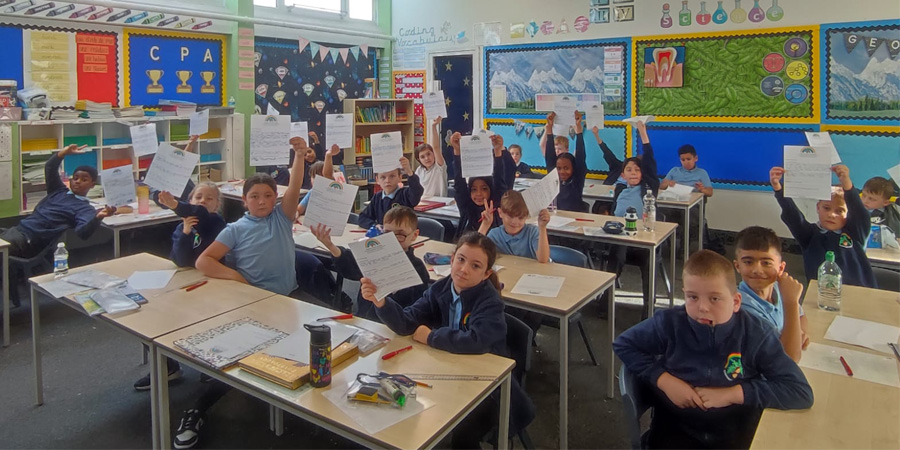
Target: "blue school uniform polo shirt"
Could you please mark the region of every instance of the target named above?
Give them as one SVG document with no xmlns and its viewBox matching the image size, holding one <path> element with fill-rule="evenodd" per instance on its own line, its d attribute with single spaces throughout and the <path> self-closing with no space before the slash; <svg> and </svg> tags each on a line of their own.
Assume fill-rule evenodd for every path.
<svg viewBox="0 0 900 450">
<path fill-rule="evenodd" d="M 251 285 L 283 295 L 288 295 L 298 287 L 296 279 L 295 264 L 295 246 L 292 236 L 292 220 L 286 216 L 278 203 L 271 214 L 262 218 L 251 216 L 248 211 L 241 219 L 228 225 L 219 235 L 216 240 L 229 248 L 229 260 L 233 262 L 235 268 Z"/>
<path fill-rule="evenodd" d="M 680 166 L 676 166 L 671 169 L 665 177 L 664 179 L 673 181 L 679 184 L 694 187 L 695 183 L 699 181 L 702 182 L 705 187 L 709 187 L 712 185 L 708 174 L 706 170 L 701 168 L 696 167 L 691 170 L 687 170 Z"/>
<path fill-rule="evenodd" d="M 765 323 L 772 325 L 780 337 L 784 326 L 784 310 L 781 293 L 778 285 L 776 281 L 773 291 L 774 304 L 767 301 L 756 294 L 743 280 L 739 285 L 738 289 L 742 294 L 741 310 L 749 313 L 761 319 Z M 800 310 L 800 315 L 803 316 L 803 310 L 801 305 Z"/>
<path fill-rule="evenodd" d="M 628 186 L 622 190 L 616 202 L 616 208 L 613 214 L 618 217 L 624 217 L 629 206 L 634 207 L 639 217 L 642 215 L 643 204 L 643 200 L 641 192 L 641 185 L 637 185 L 633 186 Z"/>
<path fill-rule="evenodd" d="M 509 235 L 503 226 L 496 227 L 490 230 L 487 235 L 496 245 L 499 252 L 505 254 L 536 259 L 536 254 L 538 243 L 540 233 L 538 227 L 532 224 L 527 224 L 520 232 L 515 235 Z"/>
</svg>

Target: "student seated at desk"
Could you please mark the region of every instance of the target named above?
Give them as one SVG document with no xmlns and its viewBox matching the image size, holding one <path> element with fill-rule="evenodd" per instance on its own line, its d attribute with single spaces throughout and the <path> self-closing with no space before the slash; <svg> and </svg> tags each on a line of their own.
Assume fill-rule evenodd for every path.
<svg viewBox="0 0 900 450">
<path fill-rule="evenodd" d="M 734 264 L 742 279 L 738 289 L 742 296 L 742 311 L 754 315 L 774 328 L 787 354 L 796 362 L 800 361 L 802 353 L 809 343 L 806 318 L 800 305 L 800 301 L 803 291 L 803 286 L 785 271 L 786 265 L 782 258 L 781 249 L 781 242 L 773 230 L 757 226 L 751 226 L 739 232 L 736 238 Z"/>
<path fill-rule="evenodd" d="M 502 141 L 499 146 L 493 141 L 494 151 L 493 171 L 491 177 L 472 177 L 467 181 L 462 175 L 462 166 L 460 154 L 460 144 L 461 134 L 457 132 L 451 136 L 450 144 L 453 149 L 455 166 L 457 168 L 454 179 L 455 198 L 460 217 L 457 229 L 457 238 L 468 231 L 477 231 L 482 214 L 489 202 L 499 205 L 502 194 L 511 187 L 512 180 L 507 179 L 506 166 L 502 152 Z M 491 226 L 499 226 L 500 220 L 496 212 Z"/>
<path fill-rule="evenodd" d="M 786 354 L 772 327 L 741 310 L 741 294 L 737 291 L 733 267 L 724 257 L 708 250 L 701 250 L 686 260 L 683 271 L 685 305 L 658 311 L 653 317 L 634 326 L 613 341 L 614 352 L 641 383 L 651 386 L 654 410 L 647 443 L 649 448 L 749 448 L 763 409 L 807 409 L 813 405 L 813 393 L 802 371 Z"/>
<path fill-rule="evenodd" d="M 705 169 L 697 167 L 698 156 L 695 148 L 689 144 L 679 146 L 678 153 L 681 165 L 671 168 L 660 184 L 660 191 L 665 190 L 678 184 L 692 187 L 694 191 L 702 193 L 707 198 L 713 197 L 713 189 L 709 175 Z M 703 220 L 703 236 L 705 247 L 724 255 L 724 247 L 722 243 L 711 238 L 706 225 L 706 217 L 699 218 L 699 208 L 690 210 L 692 223 L 699 223 L 698 220 Z"/>
<path fill-rule="evenodd" d="M 360 213 L 358 226 L 368 229 L 374 225 L 382 225 L 384 216 L 387 211 L 396 205 L 400 205 L 414 208 L 421 200 L 424 190 L 418 176 L 412 170 L 409 160 L 405 157 L 401 157 L 400 162 L 402 169 L 396 169 L 386 172 L 377 173 L 376 180 L 382 190 L 374 196 L 367 207 Z M 401 176 L 401 171 L 407 174 L 407 186 L 399 187 Z"/>
<path fill-rule="evenodd" d="M 309 167 L 310 175 L 310 184 L 313 184 L 316 177 L 319 176 L 323 176 L 329 179 L 333 179 L 333 160 L 332 156 L 340 152 L 340 148 L 335 143 L 325 155 L 325 159 L 322 161 L 317 161 Z M 300 202 L 297 209 L 297 217 L 305 215 L 308 204 L 312 195 L 312 191 L 308 191 Z"/>
<path fill-rule="evenodd" d="M 547 169 L 551 172 L 555 167 L 558 172 L 560 184 L 559 193 L 556 200 L 558 209 L 567 211 L 582 212 L 588 212 L 589 208 L 582 198 L 587 171 L 585 146 L 583 136 L 583 114 L 577 110 L 575 114 L 576 148 L 574 157 L 569 151 L 569 140 L 564 136 L 553 136 L 553 127 L 556 116 L 555 111 L 548 114 L 545 134 L 547 139 L 543 150 Z"/>
<path fill-rule="evenodd" d="M 844 165 L 834 165 L 831 170 L 839 178 L 840 186 L 832 187 L 831 200 L 821 200 L 816 203 L 816 210 L 819 220 L 816 224 L 809 223 L 791 198 L 785 197 L 781 180 L 786 170 L 780 167 L 773 167 L 770 171 L 770 180 L 775 196 L 782 210 L 781 218 L 801 247 L 806 278 L 810 280 L 817 279 L 819 266 L 825 261 L 826 252 L 830 251 L 834 253 L 835 261 L 841 269 L 843 284 L 877 288 L 875 277 L 865 250 L 871 227 L 869 214 L 860 198 L 859 192 L 853 185 L 849 175 L 849 169 Z"/>
<path fill-rule="evenodd" d="M 435 283 L 413 304 L 404 308 L 389 295 L 380 301 L 375 298 L 376 286 L 367 278 L 361 278 L 361 295 L 375 305 L 377 314 L 390 329 L 401 335 L 413 335 L 413 340 L 437 349 L 460 354 L 476 354 L 491 353 L 502 356 L 509 354 L 506 344 L 506 322 L 503 311 L 504 306 L 499 294 L 500 284 L 492 268 L 496 260 L 497 250 L 491 239 L 471 231 L 460 238 L 451 261 L 451 275 Z M 484 402 L 458 425 L 453 432 L 451 444 L 453 448 L 480 448 L 480 440 L 497 422 L 498 406 L 495 402 L 499 397 L 495 391 L 491 402 Z M 523 389 L 512 379 L 509 436 L 514 436 L 534 419 L 534 406 Z"/>
<path fill-rule="evenodd" d="M 448 179 L 447 166 L 441 151 L 440 140 L 440 133 L 439 129 L 442 119 L 439 115 L 432 123 L 431 136 L 431 144 L 424 143 L 415 148 L 414 156 L 420 165 L 416 168 L 415 173 L 418 176 L 423 187 L 423 197 L 446 197 L 448 192 Z"/>
<path fill-rule="evenodd" d="M 880 225 L 887 226 L 896 237 L 900 237 L 900 205 L 891 202 L 890 199 L 894 192 L 894 186 L 891 181 L 882 177 L 874 177 L 866 181 L 863 187 L 861 198 L 865 208 L 869 211 L 872 225 Z"/>
<path fill-rule="evenodd" d="M 521 161 L 522 153 L 522 148 L 517 144 L 512 144 L 507 148 L 512 158 L 516 168 L 515 177 L 518 178 L 528 178 L 532 179 L 537 178 L 541 178 L 541 175 L 533 172 L 531 166 Z"/>
</svg>

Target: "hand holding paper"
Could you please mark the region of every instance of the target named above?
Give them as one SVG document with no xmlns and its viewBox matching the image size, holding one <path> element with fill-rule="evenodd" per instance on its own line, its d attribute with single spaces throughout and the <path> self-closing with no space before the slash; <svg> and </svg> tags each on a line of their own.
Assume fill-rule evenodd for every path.
<svg viewBox="0 0 900 450">
<path fill-rule="evenodd" d="M 368 286 L 368 294 L 377 300 L 381 300 L 391 293 L 409 287 L 415 286 L 422 283 L 421 279 L 393 233 L 386 233 L 375 238 L 350 243 L 350 249 L 362 273 L 375 288 L 374 294 L 371 290 L 372 286 Z M 367 294 L 363 292 L 365 299 Z"/>
<path fill-rule="evenodd" d="M 209 110 L 205 109 L 191 114 L 189 123 L 190 135 L 203 135 L 207 133 L 209 129 Z"/>
<path fill-rule="evenodd" d="M 795 146 L 784 146 L 784 167 L 783 172 L 784 176 L 785 196 L 795 198 L 806 198 L 818 200 L 831 200 L 831 159 L 828 153 L 817 151 L 811 147 Z M 770 173 L 771 177 L 776 175 Z"/>
<path fill-rule="evenodd" d="M 152 123 L 140 125 L 130 127 L 130 132 L 132 140 L 132 146 L 136 157 L 152 154 L 156 153 L 159 146 L 159 142 L 157 137 L 156 124 Z"/>
<path fill-rule="evenodd" d="M 101 171 L 101 181 L 107 205 L 116 207 L 127 205 L 136 201 L 134 181 L 133 166 L 130 164 L 105 170 Z"/>
<path fill-rule="evenodd" d="M 460 152 L 462 167 L 462 173 L 463 177 L 468 177 L 491 176 L 493 173 L 493 155 L 492 144 L 489 138 L 486 138 L 476 134 L 472 136 L 465 136 L 460 138 Z"/>
<path fill-rule="evenodd" d="M 432 91 L 423 95 L 423 104 L 425 111 L 426 118 L 446 117 L 447 115 L 445 99 L 443 91 Z"/>
<path fill-rule="evenodd" d="M 311 195 L 304 219 L 304 224 L 312 229 L 318 224 L 324 225 L 332 230 L 332 235 L 339 236 L 343 234 L 350 212 L 358 190 L 358 186 L 338 183 L 325 177 L 316 177 L 313 183 L 313 190 L 306 195 Z"/>
</svg>

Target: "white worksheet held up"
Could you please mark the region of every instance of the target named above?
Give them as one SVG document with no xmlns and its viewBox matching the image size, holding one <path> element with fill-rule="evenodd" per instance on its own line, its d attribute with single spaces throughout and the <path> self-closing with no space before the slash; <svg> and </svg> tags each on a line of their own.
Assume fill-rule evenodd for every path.
<svg viewBox="0 0 900 450">
<path fill-rule="evenodd" d="M 491 176 L 493 173 L 493 147 L 489 137 L 479 134 L 475 134 L 471 136 L 464 136 L 460 138 L 460 155 L 462 166 L 462 177 L 468 177 Z"/>
<path fill-rule="evenodd" d="M 439 116 L 445 118 L 447 117 L 446 105 L 443 91 L 434 91 L 423 94 L 423 104 L 425 111 L 425 115 L 428 121 L 432 121 Z"/>
<path fill-rule="evenodd" d="M 287 165 L 290 161 L 290 140 L 291 116 L 285 115 L 251 115 L 250 145 L 250 166 Z"/>
<path fill-rule="evenodd" d="M 330 236 L 342 236 L 358 190 L 357 186 L 350 184 L 342 184 L 322 176 L 316 177 L 313 183 L 313 189 L 308 193 L 310 200 L 303 220 L 305 225 L 312 228 L 318 224 L 322 224 L 331 229 Z"/>
<path fill-rule="evenodd" d="M 341 148 L 348 148 L 353 147 L 353 141 L 352 128 L 353 118 L 352 114 L 326 114 L 326 129 L 327 149 L 333 145 L 337 145 Z"/>
<path fill-rule="evenodd" d="M 792 198 L 804 198 L 818 200 L 831 200 L 831 154 L 806 146 L 784 146 L 784 196 Z"/>
<path fill-rule="evenodd" d="M 130 131 L 134 153 L 136 157 L 152 154 L 156 153 L 159 145 L 156 128 L 156 124 L 152 123 L 147 123 L 130 127 Z"/>
<path fill-rule="evenodd" d="M 542 209 L 546 209 L 559 194 L 559 178 L 557 170 L 555 168 L 535 184 L 526 190 L 522 191 L 522 195 L 528 208 L 530 217 L 536 217 Z"/>
<path fill-rule="evenodd" d="M 348 245 L 363 275 L 372 280 L 376 287 L 376 298 L 381 299 L 398 290 L 422 284 L 421 279 L 393 233 L 386 233 L 374 238 L 353 242 Z"/>
<path fill-rule="evenodd" d="M 107 205 L 115 207 L 124 206 L 137 201 L 135 191 L 133 165 L 129 164 L 128 165 L 102 170 L 100 174 L 101 184 L 103 188 L 104 196 Z"/>
<path fill-rule="evenodd" d="M 200 155 L 196 153 L 186 152 L 163 142 L 154 157 L 144 182 L 151 187 L 161 191 L 176 192 L 183 192 L 188 181 L 199 161 Z"/>
<path fill-rule="evenodd" d="M 373 171 L 376 173 L 388 172 L 402 167 L 399 161 L 403 156 L 402 135 L 400 131 L 371 134 L 370 137 Z"/>
</svg>

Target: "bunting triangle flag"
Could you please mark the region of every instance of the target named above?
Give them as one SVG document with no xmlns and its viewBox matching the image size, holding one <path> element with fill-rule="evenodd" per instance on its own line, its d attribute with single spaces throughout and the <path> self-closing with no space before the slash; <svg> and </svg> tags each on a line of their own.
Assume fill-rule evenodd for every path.
<svg viewBox="0 0 900 450">
<path fill-rule="evenodd" d="M 346 63 L 348 58 L 349 48 L 343 48 L 339 50 L 342 61 Z"/>
<path fill-rule="evenodd" d="M 869 57 L 871 57 L 874 53 L 885 41 L 884 39 L 876 37 L 866 37 L 866 49 Z"/>
<path fill-rule="evenodd" d="M 329 54 L 330 52 L 332 58 L 332 62 L 335 63 L 338 61 L 338 57 L 340 49 L 332 48 L 329 50 Z"/>
<path fill-rule="evenodd" d="M 352 54 L 356 60 L 359 60 L 360 49 L 359 46 L 354 46 L 349 48 L 350 54 Z"/>
<path fill-rule="evenodd" d="M 304 38 L 300 37 L 298 40 L 299 44 L 299 48 L 298 52 L 301 54 L 310 43 L 310 41 Z"/>
<path fill-rule="evenodd" d="M 311 54 L 311 57 L 314 58 L 317 54 L 319 50 L 319 46 L 317 43 L 313 42 L 309 42 L 309 46 Z"/>
<path fill-rule="evenodd" d="M 320 45 L 319 48 L 319 53 L 320 61 L 324 62 L 324 60 L 328 54 L 330 49 L 324 45 Z"/>
<path fill-rule="evenodd" d="M 368 57 L 368 45 L 360 45 L 360 48 L 362 56 L 366 58 Z"/>
</svg>

